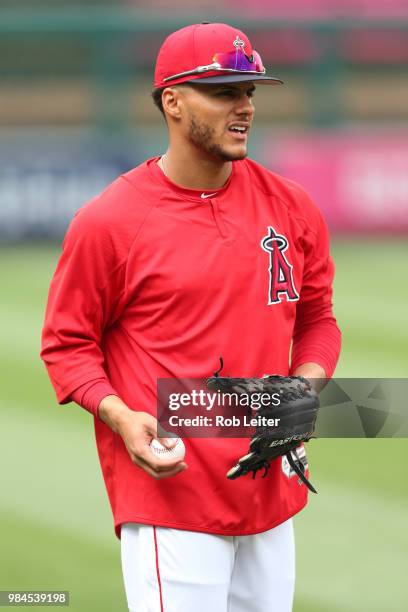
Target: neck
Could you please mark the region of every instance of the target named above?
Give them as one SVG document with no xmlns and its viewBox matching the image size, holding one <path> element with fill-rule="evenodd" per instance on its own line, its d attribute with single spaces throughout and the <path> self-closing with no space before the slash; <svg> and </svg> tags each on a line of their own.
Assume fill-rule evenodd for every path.
<svg viewBox="0 0 408 612">
<path fill-rule="evenodd" d="M 171 181 L 180 186 L 188 189 L 207 190 L 212 190 L 221 188 L 227 182 L 232 170 L 232 162 L 212 159 L 204 156 L 195 156 L 191 155 L 191 151 L 184 149 L 176 150 L 170 146 L 168 150 L 162 159 L 162 168 L 165 174 Z"/>
</svg>

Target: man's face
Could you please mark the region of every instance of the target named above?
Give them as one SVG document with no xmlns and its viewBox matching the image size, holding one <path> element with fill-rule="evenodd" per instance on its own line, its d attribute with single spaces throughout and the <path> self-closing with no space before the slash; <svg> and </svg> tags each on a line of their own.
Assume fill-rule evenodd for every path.
<svg viewBox="0 0 408 612">
<path fill-rule="evenodd" d="M 254 116 L 253 95 L 256 89 L 251 81 L 244 83 L 233 83 L 217 85 L 188 85 L 182 87 L 183 105 L 183 115 L 179 125 L 183 132 L 185 138 L 212 157 L 224 161 L 231 161 L 246 158 L 248 135 Z"/>
</svg>

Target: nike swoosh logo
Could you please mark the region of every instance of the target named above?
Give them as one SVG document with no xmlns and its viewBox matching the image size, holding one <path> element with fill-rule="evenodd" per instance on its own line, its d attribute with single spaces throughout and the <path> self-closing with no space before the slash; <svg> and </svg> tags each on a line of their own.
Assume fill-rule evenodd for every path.
<svg viewBox="0 0 408 612">
<path fill-rule="evenodd" d="M 211 197 L 217 195 L 217 193 L 213 193 L 209 194 L 202 193 L 201 196 L 202 199 L 206 199 Z"/>
</svg>

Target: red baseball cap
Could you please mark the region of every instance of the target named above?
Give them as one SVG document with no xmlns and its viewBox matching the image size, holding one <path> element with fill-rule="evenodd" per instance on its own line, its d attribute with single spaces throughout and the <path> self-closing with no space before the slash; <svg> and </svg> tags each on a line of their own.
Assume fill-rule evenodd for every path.
<svg viewBox="0 0 408 612">
<path fill-rule="evenodd" d="M 154 88 L 162 88 L 189 81 L 212 84 L 234 82 L 255 81 L 267 84 L 280 84 L 284 82 L 277 77 L 267 76 L 259 54 L 253 48 L 247 36 L 238 29 L 222 23 L 209 23 L 205 22 L 188 26 L 174 32 L 167 37 L 161 46 L 156 62 L 154 82 Z"/>
</svg>

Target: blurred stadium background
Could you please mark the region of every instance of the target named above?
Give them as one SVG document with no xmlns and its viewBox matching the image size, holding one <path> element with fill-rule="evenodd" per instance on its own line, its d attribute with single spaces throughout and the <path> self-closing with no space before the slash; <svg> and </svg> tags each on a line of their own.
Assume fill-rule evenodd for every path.
<svg viewBox="0 0 408 612">
<path fill-rule="evenodd" d="M 306 187 L 326 216 L 331 228 L 336 268 L 336 313 L 343 331 L 344 348 L 336 375 L 355 377 L 406 377 L 408 363 L 407 284 L 408 252 L 408 4 L 406 0 L 207 0 L 91 1 L 1 0 L 0 9 L 0 169 L 1 397 L 0 589 L 63 589 L 71 591 L 71 609 L 80 612 L 126 610 L 121 580 L 119 552 L 93 442 L 93 426 L 88 414 L 73 405 L 58 408 L 38 355 L 40 331 L 49 281 L 58 257 L 60 240 L 74 211 L 121 172 L 164 150 L 166 140 L 163 121 L 150 100 L 152 66 L 162 39 L 172 30 L 197 21 L 225 21 L 242 28 L 252 37 L 267 66 L 287 83 L 274 91 L 259 86 L 256 96 L 257 120 L 251 141 L 251 156 Z M 320 494 L 296 520 L 298 548 L 298 577 L 295 612 L 402 612 L 408 609 L 407 572 L 408 445 L 405 439 L 379 440 L 312 440 L 308 452 Z"/>
</svg>

